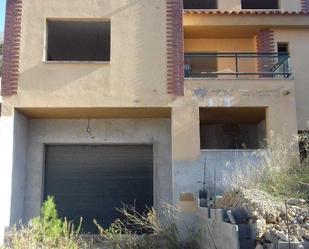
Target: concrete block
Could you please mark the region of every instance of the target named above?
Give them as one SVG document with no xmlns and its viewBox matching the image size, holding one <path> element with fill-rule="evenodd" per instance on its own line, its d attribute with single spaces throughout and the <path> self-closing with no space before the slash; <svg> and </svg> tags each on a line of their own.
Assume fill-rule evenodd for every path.
<svg viewBox="0 0 309 249">
<path fill-rule="evenodd" d="M 236 224 L 236 221 L 233 215 L 231 210 L 228 210 L 227 213 L 227 215 L 229 219 L 232 224 Z"/>
<path fill-rule="evenodd" d="M 189 202 L 195 201 L 195 198 L 193 194 L 191 193 L 181 193 L 180 196 L 180 201 L 182 202 L 187 201 L 191 201 Z"/>
<path fill-rule="evenodd" d="M 179 213 L 177 219 L 177 227 L 179 232 L 179 236 L 181 240 L 185 241 L 189 239 L 191 235 L 198 231 L 198 225 L 197 227 L 198 222 L 198 218 L 199 219 L 196 213 Z"/>
<path fill-rule="evenodd" d="M 239 226 L 223 222 L 216 221 L 215 219 L 204 220 L 200 221 L 201 229 L 202 234 L 200 242 L 200 249 L 225 249 L 227 248 L 232 249 L 240 249 L 239 242 L 238 227 Z"/>
<path fill-rule="evenodd" d="M 201 219 L 205 219 L 206 220 L 210 218 L 210 214 L 209 209 L 210 208 L 198 207 L 197 214 L 197 216 L 201 218 Z"/>
<path fill-rule="evenodd" d="M 210 209 L 210 218 L 215 219 L 215 220 L 223 222 L 224 218 L 224 213 L 223 209 Z"/>
<path fill-rule="evenodd" d="M 291 242 L 291 247 L 289 247 L 289 243 L 287 242 L 279 242 L 278 245 L 278 249 L 309 249 L 309 242 L 302 242 L 304 243 L 296 242 Z"/>
<path fill-rule="evenodd" d="M 192 193 L 181 193 L 180 196 L 180 200 L 177 205 L 177 207 L 179 211 L 185 213 L 189 213 L 196 212 L 198 206 L 197 201 Z"/>
<path fill-rule="evenodd" d="M 242 225 L 238 225 L 239 241 L 240 245 L 240 249 L 253 249 L 255 248 L 256 240 L 256 235 L 255 228 L 254 224 L 240 224 Z"/>
</svg>

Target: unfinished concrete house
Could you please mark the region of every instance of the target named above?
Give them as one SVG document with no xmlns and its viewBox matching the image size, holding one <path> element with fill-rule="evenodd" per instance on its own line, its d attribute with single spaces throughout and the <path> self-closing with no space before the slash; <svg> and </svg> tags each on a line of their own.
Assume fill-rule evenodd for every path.
<svg viewBox="0 0 309 249">
<path fill-rule="evenodd" d="M 207 165 L 206 176 L 210 183 L 216 170 L 219 192 L 224 190 L 223 175 L 235 171 L 244 151 L 252 151 L 263 148 L 271 130 L 290 141 L 297 132 L 306 130 L 306 123 L 309 118 L 309 79 L 308 75 L 309 41 L 309 0 L 303 0 L 49 0 L 7 0 L 3 70 L 1 91 L 2 101 L 0 128 L 0 166 L 1 237 L 6 227 L 21 220 L 25 222 L 39 214 L 42 203 L 49 194 L 55 197 L 60 216 L 74 220 L 84 216 L 84 227 L 87 232 L 94 232 L 93 217 L 107 227 L 118 215 L 114 207 L 121 207 L 122 203 L 135 204 L 138 210 L 151 206 L 158 207 L 163 202 L 177 204 L 182 191 L 197 194 L 201 186 L 204 160 Z"/>
</svg>

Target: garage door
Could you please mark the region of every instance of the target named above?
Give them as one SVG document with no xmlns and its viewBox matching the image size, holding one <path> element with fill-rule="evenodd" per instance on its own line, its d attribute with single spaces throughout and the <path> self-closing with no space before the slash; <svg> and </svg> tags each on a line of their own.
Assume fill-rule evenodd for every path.
<svg viewBox="0 0 309 249">
<path fill-rule="evenodd" d="M 84 145 L 50 145 L 46 147 L 45 191 L 45 198 L 48 196 L 54 196 L 56 201 L 57 207 L 60 217 L 65 217 L 76 222 L 83 216 L 83 231 L 93 233 L 97 232 L 96 228 L 93 224 L 93 218 L 105 227 L 109 226 L 115 219 L 119 217 L 119 213 L 115 208 L 123 207 L 123 204 L 135 205 L 139 212 L 143 212 L 146 206 L 150 208 L 153 204 L 153 150 L 152 146 L 146 145 L 98 145 L 94 146 Z"/>
</svg>

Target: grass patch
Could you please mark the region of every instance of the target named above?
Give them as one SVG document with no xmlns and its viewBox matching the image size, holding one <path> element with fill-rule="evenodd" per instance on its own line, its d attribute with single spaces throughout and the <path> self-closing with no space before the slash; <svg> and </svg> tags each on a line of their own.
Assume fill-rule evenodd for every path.
<svg viewBox="0 0 309 249">
<path fill-rule="evenodd" d="M 94 221 L 98 228 L 99 229 L 101 238 L 107 242 L 108 248 L 117 249 L 154 249 L 158 248 L 173 249 L 195 249 L 199 248 L 198 244 L 199 232 L 186 231 L 189 235 L 185 240 L 181 238 L 178 226 L 181 221 L 178 218 L 178 210 L 170 205 L 164 204 L 159 215 L 153 208 L 148 210 L 147 214 L 141 214 L 136 211 L 134 207 L 128 206 L 118 210 L 124 218 L 123 220 L 118 219 L 107 229 L 102 228 L 96 221 Z"/>
<path fill-rule="evenodd" d="M 40 216 L 33 219 L 25 226 L 21 224 L 12 228 L 8 237 L 6 245 L 0 249 L 87 249 L 93 248 L 116 249 L 154 249 L 158 248 L 173 249 L 197 249 L 199 234 L 188 230 L 184 233 L 190 234 L 185 239 L 181 238 L 178 228 L 180 223 L 185 231 L 187 226 L 178 219 L 178 213 L 177 209 L 167 204 L 162 207 L 159 215 L 153 208 L 149 209 L 147 213 L 143 214 L 138 213 L 134 207 L 126 206 L 118 210 L 123 218 L 117 220 L 107 229 L 102 228 L 94 219 L 94 222 L 98 228 L 99 236 L 95 236 L 95 238 L 86 240 L 80 233 L 82 225 L 82 218 L 77 228 L 65 219 L 63 220 L 59 219 L 55 203 L 53 197 L 48 197 L 42 207 Z"/>
<path fill-rule="evenodd" d="M 289 143 L 279 136 L 272 134 L 268 142 L 268 147 L 251 153 L 251 154 L 245 152 L 244 159 L 237 161 L 237 170 L 231 175 L 225 177 L 226 186 L 231 186 L 232 190 L 236 190 L 240 188 L 256 188 L 267 192 L 277 198 L 283 199 L 290 198 L 302 198 L 309 201 L 309 133 L 303 133 L 296 138 L 293 142 Z M 298 143 L 302 144 L 301 159 L 300 161 L 297 147 Z M 255 156 L 259 162 L 257 165 L 252 165 L 252 160 Z"/>
</svg>

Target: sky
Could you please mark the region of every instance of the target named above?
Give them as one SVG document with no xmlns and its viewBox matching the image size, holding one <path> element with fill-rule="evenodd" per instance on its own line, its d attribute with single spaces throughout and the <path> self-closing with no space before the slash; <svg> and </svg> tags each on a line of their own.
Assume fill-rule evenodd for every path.
<svg viewBox="0 0 309 249">
<path fill-rule="evenodd" d="M 6 0 L 0 0 L 0 32 L 1 34 L 4 30 L 4 26 L 5 10 L 5 6 Z"/>
</svg>

